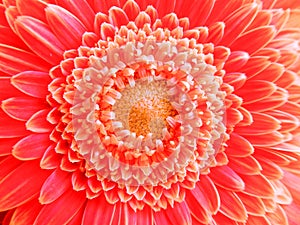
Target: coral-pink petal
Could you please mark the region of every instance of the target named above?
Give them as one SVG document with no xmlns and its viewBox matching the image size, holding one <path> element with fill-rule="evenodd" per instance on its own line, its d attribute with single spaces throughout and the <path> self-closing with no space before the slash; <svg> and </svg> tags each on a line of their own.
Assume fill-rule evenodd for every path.
<svg viewBox="0 0 300 225">
<path fill-rule="evenodd" d="M 254 102 L 251 104 L 244 105 L 245 108 L 250 111 L 262 112 L 276 109 L 277 108 L 283 107 L 283 110 L 286 110 L 284 109 L 285 107 L 284 106 L 288 99 L 289 95 L 289 94 L 286 89 L 281 88 L 277 88 L 277 90 L 270 96 L 266 98 L 259 100 L 261 101 Z M 298 108 L 298 105 L 295 106 Z"/>
<path fill-rule="evenodd" d="M 157 10 L 159 17 L 162 18 L 163 16 L 168 14 L 174 12 L 174 10 L 176 2 L 175 0 L 166 0 L 164 1 L 156 1 L 156 5 L 155 7 Z"/>
<path fill-rule="evenodd" d="M 48 86 L 49 82 L 50 83 L 51 79 L 48 73 L 44 72 L 34 71 L 26 71 L 16 75 L 11 78 L 11 83 L 18 89 L 24 93 L 31 96 L 39 98 L 45 98 L 48 93 L 49 95 Z"/>
<path fill-rule="evenodd" d="M 144 210 L 139 210 L 135 213 L 137 214 L 136 217 L 136 225 L 142 224 L 145 225 L 152 225 L 154 224 L 153 209 L 148 206 L 146 206 L 142 209 Z"/>
<path fill-rule="evenodd" d="M 27 50 L 28 50 L 28 48 L 20 38 L 14 33 L 10 27 L 2 26 L 0 24 L 0 43 L 6 45 L 20 49 Z M 0 22 L 1 24 L 1 19 Z"/>
<path fill-rule="evenodd" d="M 283 208 L 286 213 L 288 217 L 289 223 L 289 225 L 299 225 L 300 223 L 300 219 L 299 215 L 300 209 L 300 205 L 296 204 L 297 203 L 293 203 L 289 205 L 284 205 Z"/>
<path fill-rule="evenodd" d="M 209 211 L 213 214 L 217 213 L 218 209 L 219 211 L 220 203 L 220 199 L 218 194 L 217 189 L 215 185 L 211 179 L 207 176 L 202 176 L 201 175 L 200 180 L 197 184 L 197 185 L 202 193 L 204 194 L 208 203 L 208 206 L 207 211 Z M 204 204 L 203 206 L 205 206 Z"/>
<path fill-rule="evenodd" d="M 50 175 L 44 183 L 41 189 L 39 198 L 39 202 L 42 204 L 49 204 L 55 201 L 69 189 L 73 189 L 71 187 L 71 176 L 72 175 L 67 172 L 63 171 L 58 168 Z"/>
<path fill-rule="evenodd" d="M 129 21 L 129 20 L 126 14 L 123 10 L 119 8 L 114 6 L 115 7 L 110 8 L 109 11 L 109 19 L 110 23 L 114 25 L 116 27 L 121 27 L 122 25 L 126 25 Z"/>
<path fill-rule="evenodd" d="M 50 67 L 48 64 L 41 59 L 35 55 L 31 53 L 17 48 L 2 44 L 0 44 L 0 71 L 13 75 L 17 73 L 22 72 L 28 70 L 34 70 L 47 71 Z"/>
<path fill-rule="evenodd" d="M 55 151 L 54 146 L 49 146 L 51 147 L 48 147 L 43 156 L 40 162 L 40 167 L 43 169 L 53 169 L 57 168 L 60 164 L 61 157 Z"/>
<path fill-rule="evenodd" d="M 259 11 L 254 19 L 251 23 L 250 26 L 248 26 L 247 30 L 251 30 L 256 28 L 258 27 L 270 25 L 272 18 L 272 13 L 269 13 L 271 12 L 264 10 L 265 11 L 261 10 L 262 11 Z"/>
<path fill-rule="evenodd" d="M 274 198 L 275 195 L 274 190 L 270 182 L 262 175 L 244 175 L 240 174 L 240 176 L 243 180 L 245 184 L 245 189 L 243 192 L 253 196 L 265 198 Z M 259 185 L 259 186 L 256 185 L 260 184 Z"/>
<path fill-rule="evenodd" d="M 20 137 L 28 134 L 30 133 L 26 130 L 25 123 L 21 121 L 18 121 L 10 117 L 1 109 L 0 110 L 0 137 L 3 138 Z"/>
<path fill-rule="evenodd" d="M 124 4 L 123 9 L 127 16 L 130 21 L 134 21 L 137 16 L 140 12 L 140 8 L 138 4 L 133 0 L 129 0 Z"/>
<path fill-rule="evenodd" d="M 210 24 L 217 21 L 223 21 L 228 15 L 232 15 L 233 13 L 234 12 L 240 10 L 242 6 L 243 6 L 245 2 L 242 0 L 237 0 L 235 1 L 227 1 L 229 2 L 221 1 L 215 1 L 215 3 L 212 11 L 206 23 L 209 25 Z M 186 2 L 183 0 L 182 0 L 182 2 Z"/>
<path fill-rule="evenodd" d="M 234 72 L 230 73 L 228 73 L 224 76 L 223 81 L 226 83 L 231 85 L 236 90 L 242 87 L 245 83 L 247 79 L 246 75 L 244 73 Z"/>
<path fill-rule="evenodd" d="M 35 113 L 40 110 L 44 109 L 46 105 L 45 101 L 43 101 L 39 99 L 28 97 L 17 97 L 13 98 L 10 98 L 3 101 L 1 106 L 4 111 L 11 117 L 17 120 L 26 121 Z"/>
<path fill-rule="evenodd" d="M 47 116 L 50 111 L 49 109 L 43 109 L 34 114 L 26 123 L 26 128 L 32 132 L 41 133 L 51 132 L 54 126 L 47 121 Z"/>
<path fill-rule="evenodd" d="M 289 225 L 286 213 L 280 205 L 277 205 L 277 206 L 274 212 L 265 214 L 268 220 L 269 220 L 272 225 Z"/>
<path fill-rule="evenodd" d="M 44 170 L 40 170 L 39 163 L 38 161 L 29 161 L 23 163 L 17 168 L 7 175 L 0 183 L 0 200 L 1 198 L 0 206 L 0 210 L 3 211 L 17 207 L 23 204 L 32 199 L 37 195 L 40 190 L 41 186 L 48 175 L 49 171 Z"/>
<path fill-rule="evenodd" d="M 276 90 L 276 86 L 274 83 L 262 80 L 250 80 L 246 82 L 243 87 L 238 90 L 234 93 L 243 98 L 243 102 L 246 104 L 250 104 L 254 102 L 261 101 L 259 100 L 264 99 L 272 95 Z"/>
<path fill-rule="evenodd" d="M 284 72 L 285 71 L 285 67 L 281 64 L 277 63 L 271 63 L 270 65 L 260 72 L 256 74 L 252 77 L 250 77 L 250 80 L 262 80 L 267 81 L 274 82 L 280 78 Z"/>
<path fill-rule="evenodd" d="M 223 212 L 220 212 L 214 216 L 214 222 L 211 224 L 222 225 L 220 224 L 224 225 L 222 224 L 226 225 L 224 224 L 229 225 L 236 225 L 239 223 L 237 222 L 236 221 L 231 219 L 225 215 L 223 214 L 221 213 Z M 240 223 L 243 224 L 245 223 Z"/>
<path fill-rule="evenodd" d="M 34 198 L 34 199 L 20 206 L 15 210 L 11 219 L 11 224 L 17 225 L 32 224 L 33 224 L 35 219 L 42 207 L 42 205 L 40 204 L 36 198 Z"/>
<path fill-rule="evenodd" d="M 226 154 L 237 157 L 243 157 L 248 156 L 253 153 L 254 149 L 250 142 L 246 139 L 236 133 L 232 133 L 231 135 L 230 133 L 230 138 L 227 142 L 228 147 L 226 149 Z"/>
<path fill-rule="evenodd" d="M 225 215 L 231 219 L 235 221 L 242 222 L 246 222 L 247 218 L 247 212 L 245 207 L 242 202 L 239 198 L 234 192 L 225 190 L 221 188 L 218 188 L 218 192 L 220 196 L 221 202 L 220 211 Z"/>
<path fill-rule="evenodd" d="M 122 206 L 122 210 L 120 214 L 119 223 L 119 225 L 136 225 L 137 219 L 137 215 L 130 206 L 126 203 L 125 203 L 120 206 Z"/>
<path fill-rule="evenodd" d="M 209 176 L 213 181 L 215 184 L 228 190 L 237 191 L 243 190 L 245 186 L 244 182 L 243 181 L 240 176 L 233 171 L 230 167 L 226 166 L 219 166 L 221 167 L 216 167 L 211 169 L 211 174 L 210 172 Z"/>
<path fill-rule="evenodd" d="M 115 216 L 116 209 L 117 205 L 109 204 L 106 200 L 103 194 L 97 198 L 90 200 L 88 200 L 85 209 L 84 214 L 82 220 L 82 225 L 97 225 L 100 220 L 102 224 L 111 224 L 112 221 Z"/>
<path fill-rule="evenodd" d="M 235 128 L 235 132 L 241 135 L 266 135 L 277 130 L 281 127 L 281 121 L 276 118 L 265 113 L 252 112 L 253 123 L 251 125 L 247 126 L 238 126 Z"/>
<path fill-rule="evenodd" d="M 208 43 L 211 42 L 215 44 L 216 46 L 222 39 L 224 34 L 225 26 L 224 22 L 216 22 L 208 27 L 209 34 L 206 40 Z"/>
<path fill-rule="evenodd" d="M 0 157 L 3 156 L 10 155 L 12 150 L 12 147 L 21 139 L 19 138 L 0 138 Z"/>
<path fill-rule="evenodd" d="M 233 53 L 232 51 L 228 59 L 225 63 L 224 68 L 227 72 L 227 73 L 231 72 L 235 72 L 239 71 L 239 69 L 243 67 L 248 61 L 250 57 L 248 53 L 247 52 L 239 51 L 234 51 Z"/>
<path fill-rule="evenodd" d="M 166 210 L 160 211 L 155 213 L 154 216 L 154 217 L 156 224 L 162 225 L 163 224 L 168 224 L 173 223 L 171 224 L 175 225 L 192 224 L 190 212 L 186 202 L 182 202 L 180 203 L 175 203 L 173 208 L 168 207 Z"/>
<path fill-rule="evenodd" d="M 265 146 L 263 147 L 269 146 L 273 146 L 279 144 L 283 142 L 284 138 L 283 134 L 277 131 L 275 131 L 271 133 L 268 133 L 268 135 L 258 135 L 244 134 L 243 137 L 245 137 L 248 141 L 252 143 L 253 146 L 258 146 L 260 147 Z"/>
<path fill-rule="evenodd" d="M 55 65 L 62 59 L 63 51 L 66 49 L 52 32 L 49 27 L 49 26 L 42 22 L 34 18 L 27 16 L 19 16 L 15 22 L 15 26 L 18 34 L 22 39 L 35 54 L 39 56 L 50 64 Z"/>
<path fill-rule="evenodd" d="M 1 168 L 0 173 L 0 182 L 6 177 L 19 166 L 22 162 L 11 155 L 5 157 L 1 157 L 0 164 Z"/>
<path fill-rule="evenodd" d="M 210 222 L 211 222 L 211 213 L 209 209 L 208 202 L 205 195 L 202 192 L 197 185 L 193 190 L 189 191 L 186 192 L 186 197 L 185 199 L 190 210 L 192 215 L 196 218 L 196 220 L 202 223 L 207 224 Z"/>
<path fill-rule="evenodd" d="M 71 187 L 61 196 L 55 201 L 50 204 L 45 205 L 40 212 L 36 219 L 34 223 L 34 225 L 38 225 L 59 224 L 67 224 L 72 218 L 72 217 L 76 215 L 86 201 L 85 193 L 83 192 L 78 192 L 74 191 Z M 57 213 L 58 208 L 59 209 L 64 211 L 61 213 Z"/>
<path fill-rule="evenodd" d="M 196 1 L 192 4 L 190 4 L 190 8 L 186 13 L 185 11 L 185 16 L 189 17 L 190 19 L 190 23 L 191 27 L 196 27 L 201 26 L 206 23 L 206 21 L 210 14 L 214 6 L 215 0 L 199 0 L 197 1 Z"/>
<path fill-rule="evenodd" d="M 16 0 L 16 4 L 17 8 L 21 15 L 24 15 L 31 16 L 44 22 L 46 22 L 45 15 L 45 8 L 47 5 L 47 3 L 41 1 L 29 0 Z"/>
<path fill-rule="evenodd" d="M 21 160 L 30 160 L 34 159 L 41 158 L 46 150 L 52 142 L 49 139 L 49 134 L 32 134 L 22 139 L 15 145 L 14 145 L 12 153 L 15 157 Z"/>
<path fill-rule="evenodd" d="M 266 216 L 255 216 L 249 215 L 248 220 L 249 225 L 273 225 L 264 217 Z"/>
<path fill-rule="evenodd" d="M 251 55 L 265 46 L 273 39 L 276 33 L 275 27 L 271 26 L 263 26 L 265 27 L 260 27 L 250 31 L 244 34 L 236 40 L 235 40 L 231 46 L 231 49 L 234 51 L 240 50 L 248 52 Z M 255 37 L 260 37 L 259 39 Z"/>
<path fill-rule="evenodd" d="M 243 203 L 248 213 L 248 214 L 255 215 L 264 215 L 265 213 L 264 205 L 261 199 L 258 197 L 253 196 L 245 194 L 245 193 L 238 192 L 237 194 L 240 199 Z"/>
<path fill-rule="evenodd" d="M 49 4 L 45 10 L 46 14 L 47 21 L 51 29 L 59 40 L 65 46 L 69 49 L 74 48 L 78 48 L 81 43 L 81 38 L 86 29 L 82 23 L 72 14 L 68 11 L 56 5 Z"/>
<path fill-rule="evenodd" d="M 225 25 L 225 30 L 223 38 L 220 44 L 228 46 L 236 40 L 238 36 L 240 36 L 250 23 L 257 14 L 258 10 L 258 6 L 255 2 L 251 4 L 247 4 L 237 10 L 230 15 L 229 15 L 224 19 Z M 242 49 L 232 49 L 236 51 L 239 50 L 244 50 Z"/>
<path fill-rule="evenodd" d="M 270 65 L 271 63 L 268 56 L 252 56 L 254 57 L 250 57 L 246 64 L 240 69 L 239 68 L 239 72 L 242 72 L 246 74 L 248 76 L 246 77 L 251 77 L 262 71 Z"/>
<path fill-rule="evenodd" d="M 260 172 L 262 169 L 258 161 L 252 156 L 248 156 L 241 158 L 234 157 L 230 157 L 228 166 L 236 172 L 238 173 L 250 175 L 260 174 Z"/>
<path fill-rule="evenodd" d="M 63 8 L 66 9 L 78 18 L 82 23 L 88 30 L 89 31 L 93 31 L 93 27 L 95 15 L 95 13 L 89 4 L 84 0 L 56 0 L 57 4 Z M 94 2 L 98 2 L 100 1 L 96 1 Z"/>
</svg>

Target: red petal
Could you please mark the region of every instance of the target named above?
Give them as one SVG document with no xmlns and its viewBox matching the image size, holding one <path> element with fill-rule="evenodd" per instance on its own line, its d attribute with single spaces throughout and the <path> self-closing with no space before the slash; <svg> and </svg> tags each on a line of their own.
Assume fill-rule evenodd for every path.
<svg viewBox="0 0 300 225">
<path fill-rule="evenodd" d="M 260 174 L 260 172 L 262 169 L 259 163 L 254 157 L 250 156 L 247 156 L 242 158 L 230 157 L 228 166 L 234 170 L 235 172 L 243 174 L 250 175 Z"/>
<path fill-rule="evenodd" d="M 66 46 L 68 49 L 73 48 L 78 48 L 81 43 L 81 39 L 83 34 L 86 30 L 86 29 L 80 21 L 72 14 L 68 11 L 58 6 L 54 5 L 48 5 L 46 9 L 45 8 L 46 16 L 47 20 L 50 27 L 56 36 L 64 46 Z"/>
<path fill-rule="evenodd" d="M 48 88 L 48 84 L 49 84 L 51 80 L 48 74 L 48 73 L 39 72 L 35 71 L 26 71 L 21 73 L 20 73 L 12 77 L 11 82 L 14 86 L 24 93 L 34 97 L 41 98 L 45 98 L 47 94 L 49 94 Z"/>
<path fill-rule="evenodd" d="M 45 110 L 41 110 L 34 114 L 26 123 L 26 125 L 27 129 L 33 132 L 40 133 L 44 133 L 51 132 L 53 129 L 53 125 L 48 122 L 46 118 L 47 118 L 47 116 L 50 111 L 49 109 L 43 109 Z"/>
<path fill-rule="evenodd" d="M 135 213 L 137 214 L 136 216 L 137 220 L 136 221 L 136 225 L 142 224 L 145 225 L 153 225 L 154 223 L 153 212 L 152 208 L 151 208 L 147 206 L 146 206 L 142 209 L 144 210 L 139 210 Z"/>
<path fill-rule="evenodd" d="M 247 223 L 248 221 L 249 225 L 272 225 L 265 217 L 261 216 L 262 217 L 257 216 L 253 216 L 249 215 Z"/>
<path fill-rule="evenodd" d="M 201 175 L 200 180 L 197 184 L 197 185 L 202 193 L 204 194 L 208 203 L 208 207 L 209 208 L 205 209 L 213 214 L 216 214 L 219 209 L 220 205 L 220 198 L 217 191 L 216 187 L 211 179 L 207 176 L 202 176 Z M 201 205 L 204 206 L 206 205 Z"/>
<path fill-rule="evenodd" d="M 278 63 L 272 63 L 262 71 L 249 79 L 268 81 L 273 82 L 274 82 L 279 79 L 282 75 L 284 73 L 285 69 L 283 65 Z"/>
<path fill-rule="evenodd" d="M 263 113 L 258 113 L 252 112 L 251 114 L 253 119 L 253 123 L 251 125 L 247 126 L 240 126 L 242 127 L 237 126 L 234 131 L 240 135 L 266 135 L 280 129 L 281 124 L 280 120 L 277 119 L 267 114 Z"/>
<path fill-rule="evenodd" d="M 21 138 L 1 138 L 0 141 L 0 158 L 1 156 L 10 155 L 13 147 L 20 139 Z"/>
<path fill-rule="evenodd" d="M 233 192 L 224 190 L 225 189 L 219 188 L 218 191 L 221 201 L 220 212 L 225 215 L 231 219 L 235 221 L 242 222 L 246 222 L 247 218 L 247 212 L 245 207 L 242 202 L 237 195 Z"/>
<path fill-rule="evenodd" d="M 123 9 L 124 11 L 128 17 L 128 18 L 130 21 L 134 21 L 138 14 L 139 14 L 140 10 L 140 8 L 138 4 L 133 0 L 129 0 L 124 4 Z"/>
<path fill-rule="evenodd" d="M 287 217 L 285 212 L 280 205 L 277 205 L 276 209 L 275 211 L 271 213 L 267 213 L 266 216 L 268 220 L 269 220 L 272 225 L 289 225 Z"/>
<path fill-rule="evenodd" d="M 247 81 L 244 86 L 235 92 L 237 95 L 243 98 L 244 104 L 251 104 L 251 103 L 259 101 L 268 97 L 272 95 L 276 90 L 276 85 L 271 82 L 265 81 L 256 80 L 252 81 Z"/>
<path fill-rule="evenodd" d="M 263 26 L 265 27 L 260 27 L 253 30 L 249 31 L 241 36 L 236 40 L 234 42 L 230 48 L 234 51 L 238 50 L 247 52 L 251 55 L 265 46 L 274 38 L 276 30 L 273 26 Z M 256 38 L 259 37 L 261 38 Z"/>
<path fill-rule="evenodd" d="M 53 202 L 59 198 L 61 196 L 69 189 L 71 189 L 71 174 L 67 172 L 63 171 L 59 169 L 56 169 L 47 179 L 44 183 L 41 189 L 39 200 L 41 204 L 49 204 Z"/>
<path fill-rule="evenodd" d="M 238 195 L 240 199 L 243 203 L 248 213 L 248 214 L 260 216 L 258 215 L 264 215 L 265 213 L 264 205 L 262 200 L 260 198 L 248 195 L 240 192 L 236 194 Z"/>
<path fill-rule="evenodd" d="M 199 0 L 189 4 L 188 3 L 184 3 L 188 5 L 189 5 L 189 9 L 183 11 L 183 16 L 185 16 L 189 17 L 190 21 L 192 27 L 202 26 L 206 21 L 210 14 L 213 8 L 215 1 L 215 0 Z"/>
<path fill-rule="evenodd" d="M 13 32 L 11 28 L 5 26 L 1 26 L 0 24 L 0 44 L 1 43 L 8 46 L 14 47 L 18 49 L 24 49 L 28 50 L 28 48 L 18 36 Z M 0 17 L 1 17 L 1 13 L 0 12 Z M 1 23 L 1 18 L 0 19 L 0 23 Z M 0 7 L 1 9 L 1 4 Z"/>
<path fill-rule="evenodd" d="M 254 102 L 251 104 L 244 105 L 245 108 L 250 111 L 262 112 L 272 110 L 276 108 L 282 107 L 285 108 L 284 106 L 289 96 L 288 92 L 285 89 L 281 88 L 277 88 L 277 90 L 270 96 L 266 98 L 261 99 L 260 101 Z M 295 106 L 298 108 L 298 105 Z M 285 109 L 282 110 L 285 111 Z"/>
<path fill-rule="evenodd" d="M 26 16 L 19 16 L 15 22 L 16 29 L 19 35 L 32 51 L 49 63 L 55 65 L 62 59 L 64 47 L 51 31 L 47 25 L 40 21 L 34 18 Z"/>
<path fill-rule="evenodd" d="M 234 87 L 235 91 L 236 90 L 242 87 L 245 83 L 247 78 L 245 74 L 244 73 L 240 73 L 236 72 L 238 73 L 228 73 L 224 76 L 223 81 L 228 84 Z"/>
<path fill-rule="evenodd" d="M 46 22 L 45 15 L 45 8 L 47 5 L 47 3 L 39 1 L 31 0 L 16 0 L 16 5 L 21 15 L 25 15 L 33 17 L 40 20 L 44 22 Z"/>
<path fill-rule="evenodd" d="M 274 198 L 275 193 L 273 188 L 269 181 L 262 175 L 249 175 L 251 176 L 245 175 L 240 175 L 243 180 L 245 184 L 245 189 L 243 192 L 253 196 L 265 198 Z M 259 185 L 259 186 L 256 185 L 260 184 Z"/>
<path fill-rule="evenodd" d="M 48 204 L 43 207 L 35 221 L 34 225 L 39 225 L 60 224 L 67 224 L 78 212 L 86 201 L 85 194 L 84 192 L 77 192 L 71 189 L 71 188 L 66 192 L 62 195 L 62 196 L 52 203 Z M 57 187 L 58 186 L 54 187 L 54 192 Z M 60 211 L 63 213 L 58 213 L 58 211 Z"/>
<path fill-rule="evenodd" d="M 209 209 L 208 202 L 205 195 L 202 192 L 197 185 L 193 190 L 189 191 L 186 192 L 186 197 L 185 199 L 188 205 L 192 215 L 194 216 L 196 220 L 204 224 L 208 224 L 211 222 L 212 216 L 211 218 L 212 213 Z"/>
<path fill-rule="evenodd" d="M 46 150 L 52 142 L 49 139 L 49 134 L 34 134 L 26 137 L 22 139 L 15 145 L 14 145 L 12 153 L 15 157 L 21 160 L 30 160 L 34 159 L 41 158 Z"/>
<path fill-rule="evenodd" d="M 38 215 L 40 210 L 41 210 L 42 206 L 37 200 L 38 199 L 34 199 L 31 201 L 27 202 L 27 203 L 20 206 L 15 210 L 10 222 L 11 224 L 18 225 L 29 224 L 33 224 L 37 215 Z"/>
<path fill-rule="evenodd" d="M 271 133 L 270 133 L 267 135 L 256 135 L 258 136 L 250 135 L 246 134 L 242 136 L 244 137 L 250 142 L 251 142 L 253 146 L 257 146 L 262 147 L 273 146 L 282 143 L 284 139 L 283 140 L 284 136 L 279 132 L 275 131 Z"/>
<path fill-rule="evenodd" d="M 17 207 L 24 204 L 30 200 L 35 197 L 40 190 L 42 184 L 46 178 L 48 176 L 49 172 L 45 170 L 41 170 L 39 166 L 39 162 L 35 161 L 23 162 L 18 168 L 17 168 L 9 174 L 1 181 L 0 186 L 0 200 L 1 198 L 0 206 L 0 210 L 3 211 Z"/>
<path fill-rule="evenodd" d="M 45 108 L 46 106 L 45 102 L 39 99 L 27 97 L 17 97 L 15 98 L 10 98 L 6 100 L 2 101 L 2 109 L 11 117 L 17 120 L 26 121 L 35 113 L 40 110 Z"/>
<path fill-rule="evenodd" d="M 12 155 L 8 156 L 3 159 L 3 157 L 1 158 L 0 165 L 1 170 L 0 171 L 0 182 L 12 172 L 10 171 L 14 171 L 22 162 L 18 160 L 12 156 L 10 156 Z"/>
<path fill-rule="evenodd" d="M 0 44 L 0 71 L 13 75 L 17 73 L 22 72 L 28 70 L 37 70 L 46 71 L 50 69 L 49 65 L 42 60 L 40 58 L 33 54 L 20 49 L 2 44 Z"/>
<path fill-rule="evenodd" d="M 262 174 L 266 177 L 271 180 L 275 180 L 280 179 L 283 177 L 283 172 L 281 168 L 274 162 L 272 162 L 272 159 L 264 159 L 260 158 L 258 160 L 263 170 L 262 169 Z"/>
<path fill-rule="evenodd" d="M 11 81 L 10 82 L 11 77 L 0 77 L 0 101 L 4 100 L 13 96 L 15 97 L 20 96 L 24 96 L 24 93 L 21 92 L 14 87 L 12 86 Z"/>
<path fill-rule="evenodd" d="M 82 221 L 82 225 L 97 225 L 100 220 L 102 224 L 111 224 L 112 221 L 115 216 L 117 206 L 112 204 L 107 203 L 106 198 L 102 195 L 92 200 L 88 200 L 88 201 L 86 205 Z"/>
<path fill-rule="evenodd" d="M 222 40 L 219 44 L 227 46 L 229 45 L 236 40 L 237 37 L 240 36 L 250 23 L 256 15 L 258 11 L 258 6 L 255 2 L 251 4 L 247 4 L 237 10 L 230 15 L 229 14 L 225 20 L 224 18 L 225 26 L 225 32 Z M 244 50 L 242 49 L 232 49 L 235 50 Z"/>
<path fill-rule="evenodd" d="M 55 152 L 54 146 L 50 146 L 45 152 L 40 162 L 40 167 L 43 169 L 53 169 L 57 168 L 60 164 L 61 158 L 61 156 Z"/>
<path fill-rule="evenodd" d="M 29 134 L 30 133 L 26 130 L 24 122 L 19 121 L 15 120 L 10 117 L 5 113 L 4 113 L 2 109 L 0 109 L 0 138 L 20 137 Z"/>
<path fill-rule="evenodd" d="M 156 1 L 156 3 L 155 7 L 157 10 L 159 17 L 162 18 L 163 16 L 168 14 L 174 12 L 174 8 L 175 8 L 176 1 L 172 0 L 166 0 L 162 1 Z M 150 5 L 150 4 L 151 3 L 147 4 Z"/>
<path fill-rule="evenodd" d="M 232 133 L 230 136 L 229 140 L 227 142 L 228 147 L 226 149 L 226 153 L 229 155 L 237 157 L 243 157 L 251 155 L 253 153 L 254 149 L 250 142 L 246 139 L 239 135 L 235 133 Z"/>
<path fill-rule="evenodd" d="M 68 10 L 70 12 L 77 17 L 88 30 L 89 31 L 93 31 L 93 26 L 94 22 L 95 14 L 88 2 L 84 0 L 56 0 L 57 4 Z M 100 2 L 100 0 L 94 2 L 98 3 Z"/>
<path fill-rule="evenodd" d="M 222 22 L 217 22 L 208 27 L 209 33 L 208 38 L 207 36 L 206 42 L 211 42 L 215 44 L 216 45 L 222 40 L 224 33 L 225 28 L 225 24 Z"/>
<path fill-rule="evenodd" d="M 210 173 L 209 176 L 213 181 L 215 184 L 228 190 L 237 191 L 243 190 L 245 186 L 245 185 L 243 181 L 240 176 L 235 173 L 230 167 L 226 166 L 222 166 L 218 167 L 212 168 Z"/>
<path fill-rule="evenodd" d="M 160 225 L 165 224 L 181 225 L 186 224 L 192 224 L 190 212 L 186 202 L 181 202 L 183 203 L 175 203 L 173 208 L 169 207 L 165 210 L 160 211 L 155 213 L 154 216 L 155 222 Z"/>
<path fill-rule="evenodd" d="M 121 9 L 117 7 L 113 6 L 113 7 L 109 9 L 109 19 L 110 23 L 114 25 L 116 27 L 121 27 L 122 25 L 126 25 L 129 21 L 127 16 L 125 12 Z"/>
</svg>

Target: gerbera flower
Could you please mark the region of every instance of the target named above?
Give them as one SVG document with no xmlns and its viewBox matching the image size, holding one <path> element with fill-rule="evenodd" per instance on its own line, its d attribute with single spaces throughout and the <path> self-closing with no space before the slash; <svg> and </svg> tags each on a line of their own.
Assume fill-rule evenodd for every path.
<svg viewBox="0 0 300 225">
<path fill-rule="evenodd" d="M 67 0 L 0 0 L 0 169 L 0 220 L 4 224 L 20 225 L 25 224 L 84 224 L 203 225 L 211 224 L 220 225 L 263 225 L 299 225 L 300 194 L 300 69 L 300 1 L 238 0 L 225 1 L 217 0 L 148 0 Z"/>
</svg>

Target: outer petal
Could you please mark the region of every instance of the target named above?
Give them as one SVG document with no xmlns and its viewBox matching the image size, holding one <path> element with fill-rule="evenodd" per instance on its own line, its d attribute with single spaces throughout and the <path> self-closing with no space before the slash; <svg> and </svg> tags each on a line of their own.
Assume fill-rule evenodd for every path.
<svg viewBox="0 0 300 225">
<path fill-rule="evenodd" d="M 29 161 L 22 164 L 17 168 L 6 176 L 0 183 L 0 210 L 3 211 L 14 208 L 23 204 L 34 198 L 38 193 L 40 189 L 42 184 L 50 172 L 45 170 L 40 170 L 39 162 L 35 161 Z M 39 171 L 38 173 L 32 171 Z"/>
<path fill-rule="evenodd" d="M 85 194 L 84 192 L 77 192 L 71 189 L 67 189 L 69 190 L 66 192 L 59 198 L 54 202 L 50 204 L 45 205 L 41 210 L 34 223 L 34 225 L 38 225 L 59 224 L 65 224 L 69 222 L 78 212 L 86 201 Z M 63 213 L 57 213 L 57 209 L 63 209 Z"/>
</svg>

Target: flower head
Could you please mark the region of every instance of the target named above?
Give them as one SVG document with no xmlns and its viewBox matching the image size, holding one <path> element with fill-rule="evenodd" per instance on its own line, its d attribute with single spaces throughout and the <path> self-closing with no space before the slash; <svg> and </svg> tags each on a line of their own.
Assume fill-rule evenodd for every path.
<svg viewBox="0 0 300 225">
<path fill-rule="evenodd" d="M 220 1 L 216 0 L 186 1 L 179 0 L 157 1 L 129 0 L 103 1 L 75 0 L 67 1 L 5 0 L 0 2 L 0 97 L 1 101 L 0 120 L 0 210 L 3 224 L 143 224 L 147 225 L 186 224 L 248 224 L 286 224 L 295 225 L 300 223 L 296 212 L 300 210 L 299 188 L 300 146 L 300 80 L 300 41 L 300 4 L 296 1 Z"/>
</svg>

